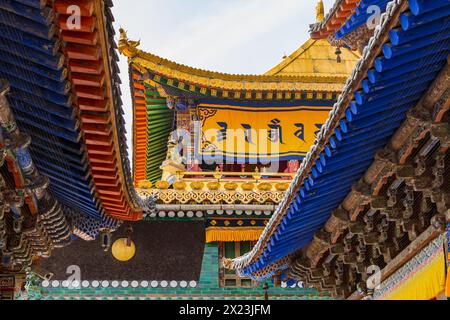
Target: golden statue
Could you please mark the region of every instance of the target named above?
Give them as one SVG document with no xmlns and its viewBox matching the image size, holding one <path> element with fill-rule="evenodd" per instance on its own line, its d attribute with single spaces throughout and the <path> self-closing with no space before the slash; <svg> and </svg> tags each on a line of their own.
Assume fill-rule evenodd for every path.
<svg viewBox="0 0 450 320">
<path fill-rule="evenodd" d="M 126 31 L 122 28 L 120 28 L 119 31 L 120 35 L 119 44 L 119 51 L 129 57 L 131 57 L 135 56 L 138 52 L 138 51 L 137 47 L 140 46 L 140 40 L 138 41 L 133 41 L 128 39 Z"/>
</svg>

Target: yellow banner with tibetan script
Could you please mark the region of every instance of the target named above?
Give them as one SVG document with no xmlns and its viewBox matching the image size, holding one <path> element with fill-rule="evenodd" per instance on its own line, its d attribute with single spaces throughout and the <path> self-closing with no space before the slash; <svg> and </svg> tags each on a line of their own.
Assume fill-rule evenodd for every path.
<svg viewBox="0 0 450 320">
<path fill-rule="evenodd" d="M 267 161 L 294 160 L 302 159 L 308 152 L 322 126 L 327 120 L 331 107 L 327 106 L 239 106 L 202 104 L 198 108 L 198 115 L 201 125 L 201 138 L 197 142 L 197 147 L 203 157 L 217 157 L 230 158 L 240 162 L 252 160 Z"/>
</svg>

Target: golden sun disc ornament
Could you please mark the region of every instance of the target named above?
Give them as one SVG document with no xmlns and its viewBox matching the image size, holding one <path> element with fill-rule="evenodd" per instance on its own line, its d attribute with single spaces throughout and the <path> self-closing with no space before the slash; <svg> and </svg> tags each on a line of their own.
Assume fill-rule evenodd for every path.
<svg viewBox="0 0 450 320">
<path fill-rule="evenodd" d="M 113 257 L 117 260 L 121 262 L 125 262 L 129 261 L 134 257 L 136 252 L 136 248 L 135 244 L 132 240 L 131 242 L 131 246 L 127 246 L 127 238 L 122 238 L 115 241 L 111 249 Z"/>
</svg>

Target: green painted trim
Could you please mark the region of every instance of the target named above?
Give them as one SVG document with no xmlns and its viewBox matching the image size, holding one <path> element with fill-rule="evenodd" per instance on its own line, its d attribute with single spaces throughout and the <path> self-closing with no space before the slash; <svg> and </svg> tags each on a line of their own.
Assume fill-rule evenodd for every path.
<svg viewBox="0 0 450 320">
<path fill-rule="evenodd" d="M 339 92 L 338 91 L 316 90 L 303 90 L 299 92 L 294 90 L 283 90 L 279 91 L 275 90 L 263 90 L 258 93 L 262 96 L 257 97 L 257 91 L 235 90 L 223 90 L 219 88 L 213 89 L 205 87 L 195 84 L 191 90 L 188 84 L 177 79 L 170 79 L 164 76 L 152 74 L 151 78 L 155 82 L 172 88 L 181 92 L 192 93 L 198 94 L 206 97 L 226 99 L 229 100 L 238 100 L 243 101 L 243 100 L 266 101 L 284 101 L 307 100 L 334 101 L 337 100 Z M 331 99 L 326 98 L 327 93 L 332 95 Z M 309 92 L 313 94 L 313 97 L 308 97 Z M 318 94 L 322 94 L 322 98 L 318 98 Z M 228 93 L 228 96 L 224 95 L 224 91 Z M 239 94 L 239 97 L 236 97 L 235 94 Z M 250 92 L 250 96 L 246 95 Z M 170 80 L 173 83 L 169 84 Z M 296 94 L 299 95 L 296 99 Z M 344 84 L 345 80 L 341 83 Z"/>
<path fill-rule="evenodd" d="M 172 130 L 175 114 L 174 110 L 169 109 L 166 104 L 166 99 L 160 96 L 156 88 L 151 86 L 147 83 L 144 83 L 145 89 L 145 99 L 147 107 L 147 140 L 146 163 L 145 171 L 147 180 L 153 183 L 155 183 L 162 178 L 162 171 L 160 167 L 165 159 L 167 152 L 167 144 L 169 136 Z"/>
</svg>

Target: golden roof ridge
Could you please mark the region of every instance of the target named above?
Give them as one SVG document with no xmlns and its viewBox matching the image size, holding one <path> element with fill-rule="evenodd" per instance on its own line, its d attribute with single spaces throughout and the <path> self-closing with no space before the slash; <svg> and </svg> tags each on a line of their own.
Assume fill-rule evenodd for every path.
<svg viewBox="0 0 450 320">
<path fill-rule="evenodd" d="M 129 58 L 129 63 L 135 63 L 149 69 L 153 69 L 156 71 L 164 71 L 169 75 L 175 75 L 179 73 L 190 75 L 194 77 L 206 78 L 208 80 L 220 80 L 244 83 L 245 82 L 287 82 L 322 83 L 326 82 L 331 83 L 345 83 L 349 75 L 348 73 L 334 74 L 306 73 L 299 75 L 273 75 L 263 74 L 259 75 L 253 74 L 233 74 L 207 70 L 193 67 L 178 63 L 151 53 L 138 49 L 141 41 L 133 41 L 128 39 L 125 31 L 120 29 L 119 51 Z M 302 49 L 303 45 L 294 52 L 295 53 Z"/>
</svg>

